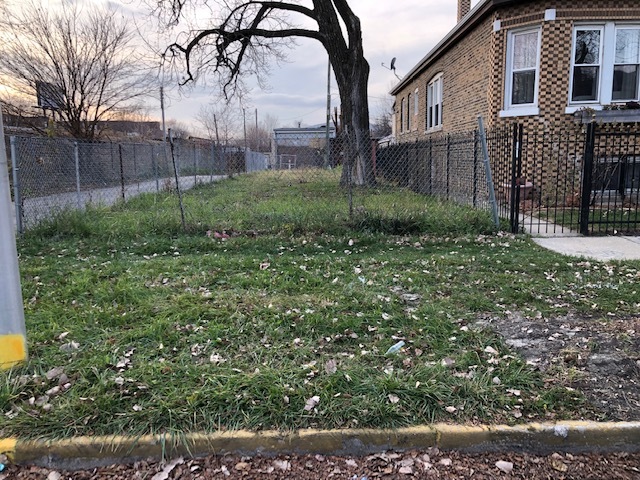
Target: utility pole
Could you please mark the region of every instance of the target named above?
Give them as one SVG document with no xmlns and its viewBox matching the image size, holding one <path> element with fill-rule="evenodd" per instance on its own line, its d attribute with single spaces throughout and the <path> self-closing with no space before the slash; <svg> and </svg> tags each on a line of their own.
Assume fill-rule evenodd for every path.
<svg viewBox="0 0 640 480">
<path fill-rule="evenodd" d="M 243 109 L 243 119 L 244 139 L 244 144 L 245 154 L 246 156 L 247 148 L 247 138 L 246 119 L 246 112 L 244 106 Z"/>
<path fill-rule="evenodd" d="M 164 93 L 164 89 L 162 84 L 160 87 L 160 97 L 161 115 L 162 123 L 163 141 L 165 162 L 166 164 L 168 157 L 167 138 L 166 129 L 165 116 Z M 163 76 L 163 82 L 164 80 L 164 74 Z M 159 191 L 159 188 L 156 189 Z M 157 181 L 157 175 L 156 178 Z M 158 182 L 157 185 L 158 188 Z"/>
<path fill-rule="evenodd" d="M 160 95 L 161 117 L 162 121 L 163 141 L 167 142 L 166 141 L 166 131 L 165 116 L 164 95 L 164 91 L 163 86 L 160 86 Z"/>
<path fill-rule="evenodd" d="M 259 153 L 260 149 L 260 138 L 258 130 L 258 110 L 259 109 L 255 108 L 255 127 L 256 145 L 256 149 Z"/>
<path fill-rule="evenodd" d="M 0 265 L 3 265 L 0 269 L 0 302 L 0 369 L 7 369 L 27 359 L 27 348 L 23 301 L 22 297 L 14 225 L 12 215 L 10 191 L 8 173 L 8 165 L 2 120 L 2 115 L 0 115 Z"/>
</svg>

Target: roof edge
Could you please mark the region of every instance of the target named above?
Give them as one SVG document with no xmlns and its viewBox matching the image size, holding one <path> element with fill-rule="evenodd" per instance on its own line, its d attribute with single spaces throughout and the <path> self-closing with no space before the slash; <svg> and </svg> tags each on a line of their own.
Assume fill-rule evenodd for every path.
<svg viewBox="0 0 640 480">
<path fill-rule="evenodd" d="M 405 87 L 434 59 L 438 57 L 460 38 L 473 28 L 489 14 L 498 7 L 513 3 L 517 3 L 518 0 L 480 0 L 461 21 L 456 24 L 452 30 L 439 42 L 407 73 L 399 83 L 390 90 L 390 95 L 396 95 L 401 89 Z"/>
</svg>

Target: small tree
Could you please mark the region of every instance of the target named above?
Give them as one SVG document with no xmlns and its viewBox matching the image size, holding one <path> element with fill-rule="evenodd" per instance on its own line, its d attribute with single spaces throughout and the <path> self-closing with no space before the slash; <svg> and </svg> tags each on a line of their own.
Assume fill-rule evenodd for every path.
<svg viewBox="0 0 640 480">
<path fill-rule="evenodd" d="M 189 126 L 183 122 L 174 119 L 170 119 L 166 121 L 166 126 L 167 130 L 171 129 L 171 137 L 175 139 L 188 139 L 191 134 Z"/>
<path fill-rule="evenodd" d="M 230 105 L 224 102 L 206 105 L 201 107 L 196 117 L 196 119 L 206 132 L 208 137 L 218 145 L 228 145 L 232 144 L 234 139 L 240 138 L 240 132 L 242 129 L 242 123 L 241 110 L 238 108 L 234 108 Z"/>
<path fill-rule="evenodd" d="M 373 137 L 378 138 L 385 137 L 392 134 L 392 123 L 394 99 L 392 96 L 388 95 L 387 96 L 378 98 L 376 102 L 376 106 L 374 108 L 375 113 L 373 116 L 373 120 L 371 123 L 371 133 Z"/>
<path fill-rule="evenodd" d="M 149 92 L 152 83 L 133 44 L 133 35 L 126 20 L 116 11 L 92 6 L 91 10 L 82 10 L 76 2 L 62 2 L 58 10 L 47 10 L 47 4 L 35 0 L 28 0 L 17 7 L 4 4 L 0 8 L 0 13 L 4 18 L 0 49 L 0 72 L 5 83 L 20 94 L 32 97 L 37 92 L 44 108 L 54 110 L 63 128 L 74 137 L 93 138 L 98 134 L 98 124 L 120 109 L 130 108 L 133 101 Z"/>
<path fill-rule="evenodd" d="M 185 41 L 176 42 L 168 48 L 167 54 L 183 58 L 186 74 L 183 82 L 189 82 L 200 74 L 213 73 L 222 84 L 226 93 L 232 93 L 240 86 L 244 75 L 262 76 L 268 72 L 269 58 L 283 59 L 283 47 L 289 46 L 294 37 L 303 37 L 319 41 L 327 51 L 338 85 L 343 116 L 346 160 L 343 171 L 342 182 L 351 181 L 357 184 L 370 185 L 375 183 L 372 165 L 367 91 L 368 87 L 369 67 L 364 55 L 360 20 L 351 9 L 347 0 L 312 0 L 312 9 L 294 0 L 289 1 L 201 0 L 158 0 L 161 10 L 159 16 L 174 25 L 183 19 L 187 7 L 204 3 L 220 18 L 209 27 L 192 29 Z M 309 27 L 299 27 L 289 17 L 295 18 Z"/>
</svg>

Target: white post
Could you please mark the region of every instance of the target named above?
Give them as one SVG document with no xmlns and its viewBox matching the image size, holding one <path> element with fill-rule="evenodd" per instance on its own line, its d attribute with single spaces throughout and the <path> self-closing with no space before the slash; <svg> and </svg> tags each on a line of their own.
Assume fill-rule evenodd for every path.
<svg viewBox="0 0 640 480">
<path fill-rule="evenodd" d="M 0 265 L 3 265 L 0 269 L 0 291 L 0 369 L 7 369 L 27 359 L 27 346 L 23 304 L 20 281 L 17 251 L 12 214 L 7 160 L 2 117 L 0 114 Z"/>
</svg>

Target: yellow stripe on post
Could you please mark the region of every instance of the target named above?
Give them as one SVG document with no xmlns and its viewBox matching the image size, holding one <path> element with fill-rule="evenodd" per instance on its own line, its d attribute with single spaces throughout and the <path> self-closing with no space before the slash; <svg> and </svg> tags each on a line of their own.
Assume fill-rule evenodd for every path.
<svg viewBox="0 0 640 480">
<path fill-rule="evenodd" d="M 8 335 L 0 335 L 0 369 L 7 369 L 12 367 L 21 362 L 25 361 L 27 357 L 26 339 L 24 335 L 18 334 L 10 334 Z"/>
</svg>

